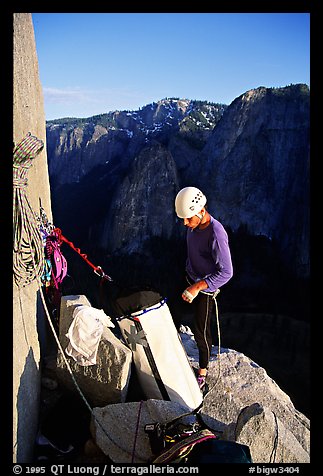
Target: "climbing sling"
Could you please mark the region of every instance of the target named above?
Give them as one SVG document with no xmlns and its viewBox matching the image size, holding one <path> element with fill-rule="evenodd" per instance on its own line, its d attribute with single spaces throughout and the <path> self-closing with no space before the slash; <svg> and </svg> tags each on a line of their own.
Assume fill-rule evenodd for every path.
<svg viewBox="0 0 323 476">
<path fill-rule="evenodd" d="M 46 258 L 50 260 L 51 266 L 51 275 L 53 282 L 53 284 L 57 289 L 67 274 L 67 263 L 66 259 L 62 253 L 60 248 L 61 244 L 57 233 L 54 229 L 53 232 L 46 236 L 46 246 L 45 244 Z"/>
<path fill-rule="evenodd" d="M 38 218 L 40 231 L 42 236 L 45 258 L 45 262 L 42 277 L 42 283 L 45 285 L 47 304 L 51 309 L 52 316 L 58 325 L 59 319 L 59 310 L 62 292 L 62 283 L 67 274 L 67 270 L 68 266 L 67 261 L 61 250 L 61 245 L 64 243 L 68 244 L 72 249 L 80 255 L 101 279 L 100 284 L 105 280 L 112 281 L 111 277 L 105 274 L 101 266 L 95 266 L 80 249 L 75 247 L 73 243 L 66 238 L 62 233 L 61 229 L 50 223 L 42 206 L 40 201 L 40 213 Z"/>
</svg>

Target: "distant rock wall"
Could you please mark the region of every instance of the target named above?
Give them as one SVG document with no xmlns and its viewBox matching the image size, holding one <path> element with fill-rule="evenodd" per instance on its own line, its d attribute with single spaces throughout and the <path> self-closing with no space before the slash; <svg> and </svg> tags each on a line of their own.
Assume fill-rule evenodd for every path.
<svg viewBox="0 0 323 476">
<path fill-rule="evenodd" d="M 309 162 L 310 158 L 309 97 L 308 87 L 304 85 L 293 85 L 288 87 L 276 89 L 263 87 L 249 91 L 234 100 L 224 114 L 207 143 L 200 158 L 201 170 L 201 183 L 205 184 L 205 192 L 209 198 L 209 205 L 227 225 L 236 230 L 242 225 L 246 225 L 252 235 L 263 235 L 276 241 L 284 261 L 298 276 L 309 277 Z"/>
<path fill-rule="evenodd" d="M 252 236 L 265 236 L 278 251 L 286 267 L 298 277 L 309 278 L 309 89 L 307 85 L 298 84 L 280 88 L 259 88 L 248 91 L 236 99 L 227 107 L 200 105 L 189 101 L 163 100 L 132 112 L 120 111 L 84 119 L 64 119 L 47 123 L 48 155 L 55 217 L 68 232 L 78 233 L 77 239 L 84 243 L 91 241 L 108 253 L 118 250 L 128 255 L 129 251 L 145 254 L 147 237 L 174 238 L 178 233 L 178 225 L 173 207 L 174 198 L 181 187 L 191 185 L 201 188 L 207 196 L 209 211 L 234 232 L 243 226 Z"/>
<path fill-rule="evenodd" d="M 176 225 L 173 219 L 173 197 L 178 189 L 178 182 L 176 165 L 172 156 L 166 148 L 157 143 L 149 148 L 143 150 L 133 162 L 127 174 L 115 193 L 113 200 L 114 204 L 110 215 L 106 217 L 100 243 L 103 248 L 108 247 L 112 252 L 120 250 L 130 253 L 140 250 L 144 241 L 156 235 L 167 239 L 176 234 Z M 133 230 L 129 236 L 129 229 Z"/>
<path fill-rule="evenodd" d="M 33 447 L 38 424 L 40 380 L 39 370 L 40 358 L 40 339 L 44 317 L 37 284 L 35 280 L 25 288 L 19 288 L 13 283 L 13 456 L 13 461 L 21 463 L 31 462 L 33 457 Z M 15 144 L 21 141 L 28 132 L 46 142 L 45 119 L 42 90 L 39 78 L 38 64 L 31 13 L 15 13 L 13 17 L 14 21 L 13 52 L 14 77 L 13 92 L 13 140 Z M 28 172 L 27 197 L 34 211 L 39 214 L 39 197 L 48 217 L 51 221 L 51 210 L 49 180 L 48 176 L 46 146 L 43 151 L 37 156 L 33 165 Z"/>
<path fill-rule="evenodd" d="M 118 171 L 126 170 L 128 160 L 133 160 L 139 152 L 153 141 L 167 142 L 175 134 L 185 139 L 199 141 L 203 144 L 220 118 L 227 106 L 219 104 L 210 104 L 188 100 L 165 99 L 146 106 L 137 111 L 118 111 L 106 113 L 84 119 L 70 118 L 47 121 L 49 169 L 52 182 L 55 186 L 79 181 L 99 165 L 103 166 L 107 173 L 114 174 Z"/>
</svg>

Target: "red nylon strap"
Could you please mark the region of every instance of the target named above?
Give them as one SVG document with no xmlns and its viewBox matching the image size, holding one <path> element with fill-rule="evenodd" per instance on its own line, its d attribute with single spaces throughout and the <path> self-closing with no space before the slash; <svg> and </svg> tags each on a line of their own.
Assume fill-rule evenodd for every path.
<svg viewBox="0 0 323 476">
<path fill-rule="evenodd" d="M 101 267 L 102 266 L 96 266 L 88 259 L 86 254 L 82 253 L 80 249 L 75 247 L 75 245 L 65 237 L 62 233 L 61 229 L 55 227 L 54 232 L 57 234 L 60 245 L 63 242 L 67 243 L 70 247 L 80 255 L 94 271 L 97 274 L 103 278 L 112 281 L 112 278 L 105 274 Z"/>
</svg>

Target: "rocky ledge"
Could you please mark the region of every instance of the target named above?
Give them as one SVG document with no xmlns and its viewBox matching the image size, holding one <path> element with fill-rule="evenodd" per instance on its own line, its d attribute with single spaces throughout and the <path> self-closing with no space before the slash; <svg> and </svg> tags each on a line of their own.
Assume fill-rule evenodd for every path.
<svg viewBox="0 0 323 476">
<path fill-rule="evenodd" d="M 296 409 L 290 398 L 267 373 L 265 369 L 242 353 L 226 348 L 213 346 L 207 379 L 208 389 L 199 412 L 204 424 L 222 440 L 233 441 L 248 446 L 254 463 L 310 463 L 310 420 Z M 89 438 L 83 448 L 95 447 L 103 459 L 117 463 L 150 463 L 153 457 L 145 425 L 154 422 L 164 423 L 189 411 L 187 407 L 176 402 L 145 398 L 140 395 L 131 399 L 131 382 L 135 375 L 130 364 L 131 357 L 128 349 L 117 335 L 107 332 L 99 345 L 96 365 L 86 367 L 70 362 L 80 388 L 92 406 L 91 418 L 89 424 Z M 79 304 L 91 305 L 84 296 L 67 296 L 62 299 L 60 331 L 60 339 L 65 349 L 65 332 L 72 318 L 72 310 Z M 196 343 L 189 327 L 181 325 L 179 334 L 192 368 L 198 366 L 198 353 Z M 60 387 L 73 389 L 72 381 L 62 360 L 62 356 L 58 356 L 56 374 Z M 117 369 L 122 378 L 114 378 L 110 369 Z"/>
</svg>

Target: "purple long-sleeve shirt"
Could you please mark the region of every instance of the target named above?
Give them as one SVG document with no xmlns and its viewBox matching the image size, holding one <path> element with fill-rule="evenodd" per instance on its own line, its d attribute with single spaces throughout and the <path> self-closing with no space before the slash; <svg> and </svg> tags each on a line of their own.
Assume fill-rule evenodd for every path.
<svg viewBox="0 0 323 476">
<path fill-rule="evenodd" d="M 233 270 L 230 250 L 228 242 L 228 236 L 222 224 L 211 216 L 210 224 L 205 229 L 188 229 L 187 234 L 187 247 L 188 255 L 186 263 L 186 271 L 189 277 L 195 282 L 204 279 L 209 287 L 203 291 L 212 293 L 230 280 L 233 274 Z"/>
</svg>

